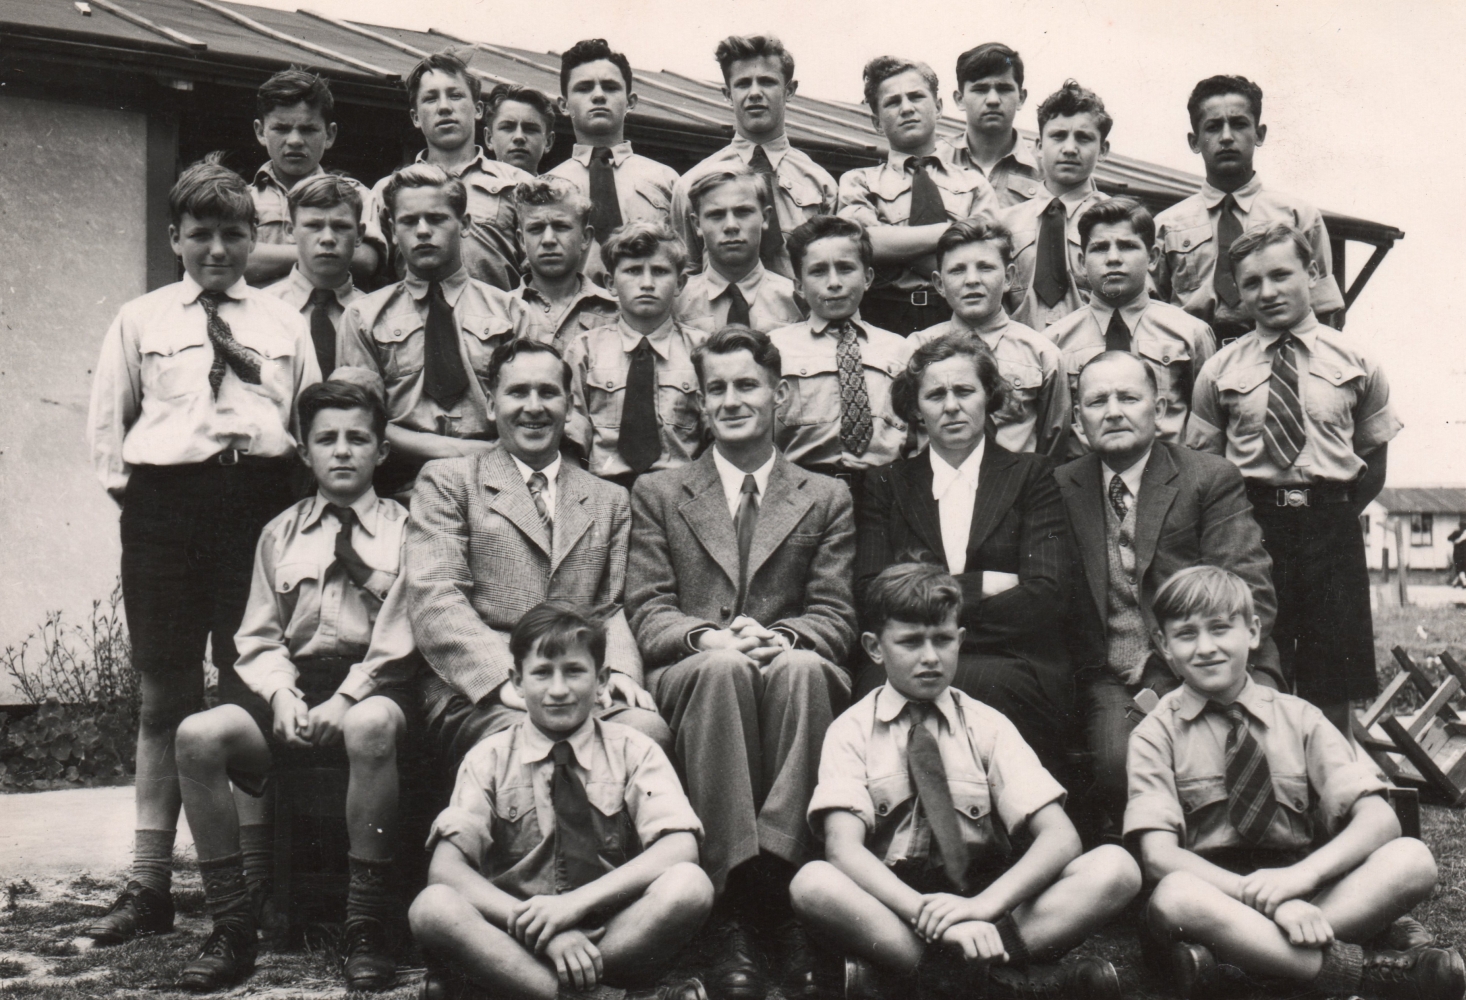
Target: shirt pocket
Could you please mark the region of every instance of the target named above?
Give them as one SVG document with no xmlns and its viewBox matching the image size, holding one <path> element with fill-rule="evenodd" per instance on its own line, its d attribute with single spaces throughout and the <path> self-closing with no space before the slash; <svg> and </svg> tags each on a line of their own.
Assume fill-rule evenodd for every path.
<svg viewBox="0 0 1466 1000">
<path fill-rule="evenodd" d="M 1173 292 L 1180 295 L 1186 295 L 1196 290 L 1210 277 L 1216 254 L 1212 228 L 1209 221 L 1197 225 L 1167 230 L 1163 242 L 1163 251 L 1168 261 Z"/>
<path fill-rule="evenodd" d="M 489 227 L 498 231 L 500 235 L 512 239 L 516 229 L 516 215 L 511 201 L 515 182 L 498 179 L 477 178 L 468 183 L 469 209 L 474 224 Z"/>
<path fill-rule="evenodd" d="M 460 318 L 459 325 L 465 335 L 464 339 L 470 364 L 483 386 L 487 389 L 491 357 L 496 349 L 514 336 L 513 327 L 506 318 L 482 313 L 469 313 Z"/>
<path fill-rule="evenodd" d="M 1286 833 L 1274 829 L 1274 835 L 1282 837 L 1286 842 L 1285 846 L 1293 848 L 1305 848 L 1311 845 L 1313 839 L 1312 804 L 1307 774 L 1279 773 L 1273 772 L 1272 777 L 1274 796 L 1280 807 L 1278 819 L 1286 826 Z"/>
<path fill-rule="evenodd" d="M 424 366 L 425 332 L 423 319 L 412 317 L 392 316 L 372 328 L 371 333 L 375 346 L 384 380 L 389 383 L 410 377 L 422 371 Z"/>
<path fill-rule="evenodd" d="M 264 343 L 256 340 L 241 343 L 259 359 L 261 379 L 259 384 L 243 383 L 248 391 L 264 396 L 276 404 L 289 405 L 295 397 L 295 357 L 293 344 L 282 340 Z"/>
<path fill-rule="evenodd" d="M 139 347 L 141 355 L 140 372 L 144 397 L 153 397 L 159 399 L 175 399 L 211 391 L 208 378 L 215 354 L 201 329 L 195 336 L 189 334 L 142 336 Z"/>
<path fill-rule="evenodd" d="M 1315 423 L 1323 426 L 1350 429 L 1343 437 L 1351 439 L 1354 420 L 1354 410 L 1367 375 L 1364 370 L 1348 362 L 1313 357 L 1308 360 L 1309 373 L 1327 385 L 1321 385 L 1316 381 L 1309 385 L 1300 378 L 1300 387 L 1306 411 Z"/>
<path fill-rule="evenodd" d="M 594 425 L 607 428 L 619 428 L 624 402 L 624 395 L 629 369 L 616 369 L 604 367 L 596 367 L 588 370 L 584 382 L 584 389 L 588 416 Z"/>
<path fill-rule="evenodd" d="M 1224 776 L 1220 774 L 1195 777 L 1178 777 L 1176 782 L 1177 794 L 1188 823 L 1192 822 L 1191 817 L 1203 809 L 1227 801 L 1227 790 Z"/>
<path fill-rule="evenodd" d="M 587 797 L 593 809 L 592 818 L 596 831 L 602 857 L 614 867 L 618 867 L 639 851 L 641 846 L 625 806 L 625 787 L 622 783 L 607 781 L 590 781 L 586 786 Z"/>
<path fill-rule="evenodd" d="M 1268 384 L 1271 374 L 1271 365 L 1267 361 L 1219 373 L 1216 383 L 1224 410 L 1230 415 L 1231 421 L 1239 432 L 1260 432 L 1265 420 L 1268 397 Z"/>
<path fill-rule="evenodd" d="M 821 213 L 825 206 L 825 195 L 823 190 L 815 180 L 802 174 L 791 176 L 780 175 L 778 182 L 786 197 L 796 206 L 801 222 Z"/>
<path fill-rule="evenodd" d="M 501 849 L 508 855 L 511 863 L 516 863 L 531 852 L 544 838 L 539 827 L 533 784 L 528 783 L 498 787 L 494 794 L 493 840 L 496 850 Z"/>
<path fill-rule="evenodd" d="M 663 423 L 685 434 L 695 434 L 701 424 L 701 409 L 698 404 L 696 374 L 694 368 L 669 368 L 658 371 L 659 401 L 659 412 Z"/>
<path fill-rule="evenodd" d="M 834 358 L 821 355 L 787 353 L 783 355 L 783 372 L 790 389 L 788 396 L 778 415 L 779 421 L 785 426 L 793 427 L 822 424 L 839 420 L 840 407 L 838 363 Z"/>
<path fill-rule="evenodd" d="M 1044 375 L 1041 366 L 1020 362 L 1001 362 L 999 368 L 1004 381 L 1005 397 L 1003 405 L 994 416 L 995 424 L 1002 425 L 1020 423 L 1027 419 L 1043 386 Z"/>
<path fill-rule="evenodd" d="M 319 582 L 324 574 L 324 568 L 319 563 L 310 561 L 294 561 L 278 564 L 275 569 L 274 589 L 283 608 L 285 621 L 285 637 L 291 641 L 309 639 L 319 627 Z M 316 595 L 314 606 L 308 602 L 305 610 L 310 613 L 301 614 L 300 599 L 302 592 L 311 589 Z"/>
<path fill-rule="evenodd" d="M 909 776 L 903 772 L 882 777 L 869 779 L 868 788 L 877 823 L 900 812 L 905 804 L 913 797 L 914 791 Z"/>
<path fill-rule="evenodd" d="M 633 186 L 635 205 L 627 215 L 634 218 L 643 218 L 650 217 L 666 219 L 670 214 L 670 192 L 651 180 L 637 180 Z"/>
</svg>

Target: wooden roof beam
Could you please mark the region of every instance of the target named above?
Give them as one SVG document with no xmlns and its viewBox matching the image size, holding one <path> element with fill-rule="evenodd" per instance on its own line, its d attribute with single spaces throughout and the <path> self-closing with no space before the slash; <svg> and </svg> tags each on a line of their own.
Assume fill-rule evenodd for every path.
<svg viewBox="0 0 1466 1000">
<path fill-rule="evenodd" d="M 374 75 L 395 82 L 400 80 L 400 76 L 394 72 L 320 45 L 294 37 L 272 28 L 210 0 L 190 0 L 195 4 L 211 11 L 256 33 Z"/>
<path fill-rule="evenodd" d="M 112 0 L 93 0 L 92 5 L 100 8 L 130 23 L 161 36 L 177 44 L 195 51 L 207 50 L 207 44 L 184 33 L 163 25 L 127 9 Z"/>
</svg>

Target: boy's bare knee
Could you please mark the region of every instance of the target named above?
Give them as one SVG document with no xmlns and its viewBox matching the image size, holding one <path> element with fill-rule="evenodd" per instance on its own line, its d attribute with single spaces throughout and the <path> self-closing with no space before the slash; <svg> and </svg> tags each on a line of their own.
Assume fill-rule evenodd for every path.
<svg viewBox="0 0 1466 1000">
<path fill-rule="evenodd" d="M 704 915 L 712 909 L 714 895 L 713 885 L 704 870 L 696 864 L 689 862 L 682 862 L 670 867 L 656 882 L 657 888 L 666 894 L 668 900 L 682 916 Z"/>
<path fill-rule="evenodd" d="M 821 912 L 828 900 L 831 882 L 838 871 L 834 866 L 825 861 L 813 861 L 803 866 L 796 874 L 790 884 L 790 892 L 791 902 L 795 911 L 803 917 L 811 913 Z"/>
<path fill-rule="evenodd" d="M 1390 869 L 1389 881 L 1403 888 L 1407 886 L 1422 896 L 1429 893 L 1437 883 L 1439 875 L 1436 861 L 1429 847 L 1418 839 L 1402 837 L 1388 842 L 1375 852 L 1374 858 L 1386 862 Z"/>
<path fill-rule="evenodd" d="M 381 761 L 389 760 L 395 753 L 397 730 L 397 721 L 391 703 L 383 704 L 378 699 L 369 699 L 352 707 L 346 714 L 343 727 L 345 745 L 349 756 L 358 759 L 363 758 Z"/>
<path fill-rule="evenodd" d="M 447 885 L 433 884 L 423 889 L 415 898 L 408 911 L 408 919 L 412 934 L 420 943 L 429 946 L 440 944 L 443 938 L 442 930 L 450 920 L 448 916 L 464 902 L 456 891 Z"/>
<path fill-rule="evenodd" d="M 1142 881 L 1140 869 L 1132 855 L 1121 846 L 1110 844 L 1098 847 L 1088 853 L 1092 874 L 1103 886 L 1104 898 L 1118 900 L 1123 899 L 1126 903 L 1140 891 Z"/>
<path fill-rule="evenodd" d="M 181 760 L 202 760 L 218 754 L 222 749 L 229 730 L 229 712 L 215 709 L 188 715 L 177 723 L 174 739 L 175 752 Z"/>
<path fill-rule="evenodd" d="M 1162 879 L 1152 894 L 1148 909 L 1148 918 L 1151 929 L 1160 936 L 1168 939 L 1177 937 L 1180 932 L 1193 924 L 1198 900 L 1211 887 L 1187 872 L 1173 872 Z"/>
</svg>

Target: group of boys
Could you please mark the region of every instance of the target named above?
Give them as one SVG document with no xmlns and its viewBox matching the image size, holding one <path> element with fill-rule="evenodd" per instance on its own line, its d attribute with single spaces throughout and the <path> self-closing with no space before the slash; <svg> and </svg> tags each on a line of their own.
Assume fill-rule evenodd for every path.
<svg viewBox="0 0 1466 1000">
<path fill-rule="evenodd" d="M 1386 444 L 1398 429 L 1379 369 L 1316 320 L 1342 317 L 1319 212 L 1258 185 L 1251 156 L 1264 137 L 1260 89 L 1238 76 L 1203 80 L 1187 105 L 1207 184 L 1155 220 L 1136 200 L 1103 198 L 1092 180 L 1113 124 L 1100 98 L 1071 81 L 1041 104 L 1033 143 L 1012 128 L 1025 97 L 1022 59 L 996 42 L 963 53 L 956 70 L 966 134 L 940 139 L 938 78 L 924 63 L 881 57 L 865 67 L 865 97 L 890 155 L 835 181 L 784 133 L 795 63 L 775 38 L 730 36 L 716 49 L 736 138 L 684 176 L 631 150 L 624 119 L 637 100 L 629 63 L 599 38 L 564 53 L 559 104 L 576 134 L 572 157 L 537 178 L 557 110 L 542 93 L 501 83 L 483 100 L 478 76 L 452 53 L 427 56 L 407 78 L 410 112 L 427 148 L 371 190 L 319 166 L 337 133 L 324 80 L 292 69 L 262 87 L 256 133 L 272 157 L 250 183 L 209 161 L 187 169 L 172 191 L 170 235 L 185 278 L 125 305 L 103 343 L 89 418 L 96 469 L 122 510 L 123 584 L 141 689 L 135 864 L 125 893 L 88 932 L 103 944 L 172 929 L 171 852 L 180 807 L 192 828 L 214 930 L 179 985 L 215 991 L 251 974 L 271 872 L 268 782 L 273 769 L 304 760 L 347 763 L 350 848 L 344 975 L 353 990 L 391 985 L 400 752 L 417 745 L 458 781 L 432 828 L 429 881 L 407 916 L 431 966 L 423 993 L 619 998 L 656 975 L 715 910 L 723 933 L 712 993 L 733 1000 L 764 997 L 774 950 L 784 995 L 814 997 L 822 988 L 807 935 L 844 956 L 847 997 L 985 989 L 990 996 L 1121 996 L 1109 961 L 1059 958 L 1148 892 L 1145 941 L 1187 998 L 1250 974 L 1307 982 L 1324 992 L 1458 1000 L 1466 989 L 1462 959 L 1403 918 L 1437 881 L 1429 849 L 1401 835 L 1382 782 L 1341 733 L 1348 701 L 1374 684 L 1367 592 L 1354 577 L 1355 514 L 1382 485 Z M 1129 733 L 1123 829 L 1085 854 L 1060 785 L 1006 717 L 955 689 L 961 587 L 942 567 L 905 563 L 883 570 L 856 604 L 851 584 L 859 474 L 917 451 L 921 436 L 892 409 L 891 386 L 918 346 L 942 338 L 975 338 L 995 360 L 1007 393 L 988 434 L 1002 448 L 1067 459 L 1098 452 L 1120 522 L 1156 441 L 1222 453 L 1241 469 L 1273 563 L 1281 676 L 1330 714 L 1248 673 L 1265 638 L 1249 583 L 1216 566 L 1184 568 L 1145 594 L 1143 646 L 1180 681 Z M 856 645 L 886 682 L 849 706 Z M 207 643 L 219 674 L 218 707 L 200 713 Z M 632 994 L 705 999 L 692 978 Z M 1129 663 L 1114 668 L 1127 698 L 1141 686 Z"/>
</svg>

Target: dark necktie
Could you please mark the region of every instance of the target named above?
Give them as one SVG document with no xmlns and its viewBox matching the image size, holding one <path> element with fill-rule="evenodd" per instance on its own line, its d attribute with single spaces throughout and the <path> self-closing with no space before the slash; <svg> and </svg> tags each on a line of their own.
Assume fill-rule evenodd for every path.
<svg viewBox="0 0 1466 1000">
<path fill-rule="evenodd" d="M 1228 818 L 1244 840 L 1253 845 L 1261 844 L 1278 807 L 1265 751 L 1251 732 L 1246 710 L 1238 703 L 1222 706 L 1215 702 L 1208 702 L 1209 709 L 1224 715 L 1230 725 L 1226 746 L 1226 783 L 1228 795 Z"/>
<path fill-rule="evenodd" d="M 309 301 L 311 307 L 310 320 L 311 337 L 323 379 L 328 379 L 335 368 L 336 346 L 336 329 L 329 312 L 329 305 L 336 298 L 334 290 L 318 288 L 312 291 Z"/>
<path fill-rule="evenodd" d="M 740 573 L 737 611 L 741 614 L 747 591 L 749 558 L 757 523 L 759 508 L 758 500 L 759 492 L 756 480 L 752 474 L 746 474 L 742 482 L 740 502 L 735 519 L 735 528 L 739 553 Z"/>
<path fill-rule="evenodd" d="M 1233 194 L 1227 194 L 1221 203 L 1218 222 L 1216 261 L 1214 272 L 1214 288 L 1219 298 L 1228 306 L 1236 307 L 1241 300 L 1230 255 L 1230 249 L 1234 241 L 1242 235 L 1242 226 L 1235 213 L 1238 206 Z"/>
<path fill-rule="evenodd" d="M 1306 442 L 1307 437 L 1300 394 L 1295 352 L 1295 337 L 1290 333 L 1284 332 L 1277 341 L 1268 386 L 1268 399 L 1263 431 L 1265 448 L 1270 458 L 1281 472 L 1291 468 Z"/>
<path fill-rule="evenodd" d="M 584 785 L 572 766 L 574 755 L 568 741 L 562 740 L 553 744 L 552 757 L 554 765 L 551 794 L 555 818 L 555 856 L 557 883 L 570 890 L 592 882 L 606 872 L 599 859 L 599 843 L 589 802 Z"/>
<path fill-rule="evenodd" d="M 595 231 L 596 239 L 603 244 L 614 231 L 622 225 L 622 220 L 615 180 L 612 150 L 608 147 L 594 147 L 589 168 L 590 182 L 590 196 L 592 207 L 590 219 Z"/>
<path fill-rule="evenodd" d="M 728 312 L 726 321 L 724 325 L 736 325 L 751 326 L 749 305 L 737 283 L 730 282 L 722 296 L 728 302 Z"/>
<path fill-rule="evenodd" d="M 784 239 L 778 214 L 778 189 L 776 173 L 771 161 L 762 145 L 755 145 L 750 161 L 750 168 L 763 179 L 767 190 L 768 203 L 771 208 L 769 223 L 764 228 L 760 244 L 760 258 L 766 267 L 773 268 L 778 262 L 784 243 Z"/>
<path fill-rule="evenodd" d="M 328 503 L 325 511 L 335 516 L 339 524 L 339 529 L 335 540 L 334 553 L 337 562 L 346 572 L 352 581 L 359 586 L 365 586 L 374 571 L 360 556 L 353 547 L 352 540 L 353 528 L 358 521 L 356 513 L 352 508 Z"/>
<path fill-rule="evenodd" d="M 1035 291 L 1044 305 L 1051 308 L 1064 299 L 1069 287 L 1069 280 L 1067 260 L 1066 211 L 1062 199 L 1054 198 L 1042 212 L 1036 254 L 1036 266 L 1034 282 Z"/>
<path fill-rule="evenodd" d="M 1112 314 L 1105 333 L 1105 351 L 1114 351 L 1131 352 L 1131 331 L 1122 316 L 1120 309 L 1116 308 Z"/>
<path fill-rule="evenodd" d="M 948 223 L 948 215 L 938 187 L 928 171 L 931 168 L 940 167 L 940 160 L 934 156 L 920 157 L 912 156 L 905 161 L 905 170 L 912 175 L 910 212 L 908 218 L 908 226 L 921 226 Z M 925 281 L 930 282 L 932 274 L 938 269 L 935 254 L 927 254 L 912 262 L 910 266 L 915 275 Z"/>
<path fill-rule="evenodd" d="M 534 471 L 527 481 L 527 487 L 548 535 L 552 535 L 552 523 L 545 495 L 548 489 L 548 479 L 542 471 Z"/>
<path fill-rule="evenodd" d="M 662 452 L 656 410 L 656 387 L 655 353 L 647 337 L 643 336 L 632 354 L 627 377 L 617 449 L 632 473 L 639 474 L 649 469 Z"/>
<path fill-rule="evenodd" d="M 1128 488 L 1119 474 L 1115 474 L 1111 480 L 1108 492 L 1108 498 L 1119 519 L 1123 522 L 1128 512 Z"/>
<path fill-rule="evenodd" d="M 847 319 L 836 331 L 829 331 L 838 335 L 837 362 L 841 401 L 841 427 L 840 434 L 842 447 L 852 455 L 862 456 L 869 445 L 873 430 L 870 402 L 864 374 L 856 324 Z"/>
<path fill-rule="evenodd" d="M 954 886 L 965 893 L 969 858 L 967 846 L 962 837 L 937 739 L 923 722 L 935 712 L 933 705 L 911 702 L 910 707 L 913 720 L 908 739 L 908 764 L 911 779 L 917 794 L 920 813 L 916 821 L 924 820 L 929 826 L 947 876 Z"/>
<path fill-rule="evenodd" d="M 425 325 L 425 342 L 423 392 L 445 409 L 451 409 L 467 389 L 467 375 L 460 351 L 458 332 L 452 309 L 447 302 L 440 281 L 433 280 L 429 284 L 427 315 Z"/>
<path fill-rule="evenodd" d="M 218 313 L 219 304 L 228 297 L 222 292 L 205 291 L 200 293 L 199 300 L 206 313 L 207 321 L 206 325 L 208 337 L 214 350 L 214 356 L 208 377 L 213 394 L 217 398 L 225 373 L 226 366 L 233 369 L 237 377 L 243 382 L 256 385 L 261 384 L 261 364 L 252 353 L 235 339 L 229 325 Z"/>
</svg>

